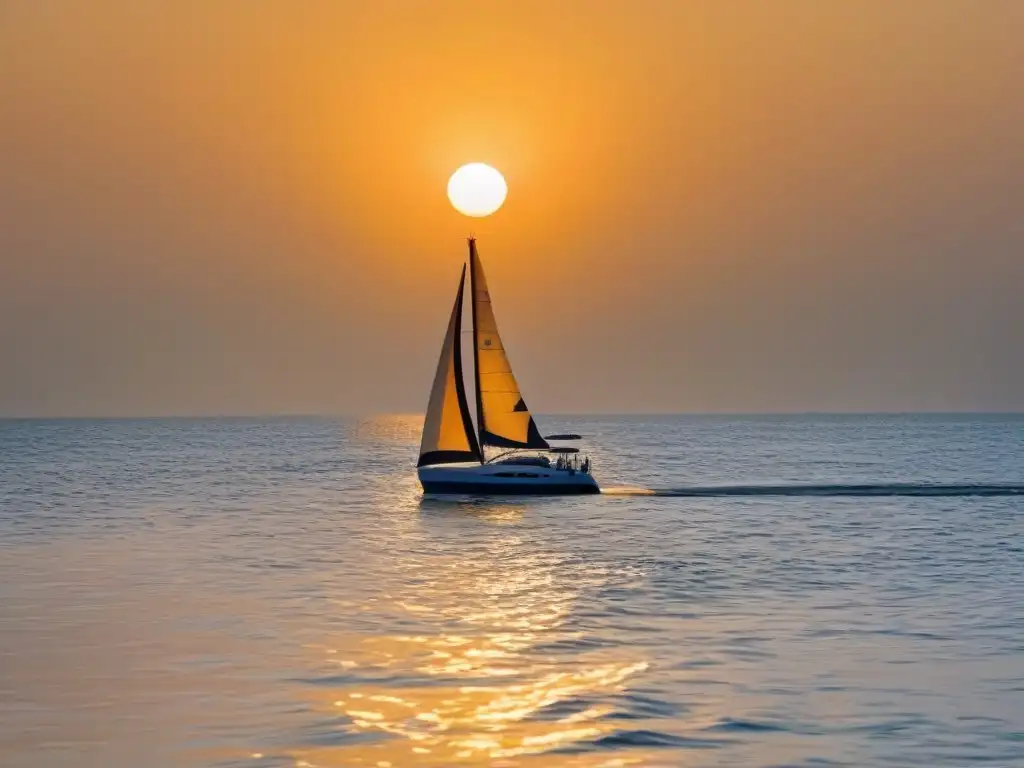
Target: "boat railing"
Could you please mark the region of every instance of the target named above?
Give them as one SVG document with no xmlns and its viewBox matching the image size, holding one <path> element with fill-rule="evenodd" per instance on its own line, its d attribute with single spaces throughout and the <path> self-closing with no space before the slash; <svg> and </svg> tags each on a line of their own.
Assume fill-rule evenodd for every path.
<svg viewBox="0 0 1024 768">
<path fill-rule="evenodd" d="M 559 455 L 554 464 L 554 469 L 562 471 L 567 471 L 572 474 L 578 472 L 582 474 L 590 474 L 592 467 L 592 463 L 588 455 L 581 457 L 578 453 L 569 455 Z"/>
<path fill-rule="evenodd" d="M 553 460 L 543 453 L 536 455 L 524 454 L 516 450 L 511 450 L 489 459 L 486 463 L 493 464 L 501 464 L 535 466 L 540 466 L 573 474 L 578 473 L 590 475 L 592 467 L 592 462 L 589 456 L 583 456 L 577 451 L 568 451 L 555 449 L 550 452 L 555 455 Z"/>
</svg>

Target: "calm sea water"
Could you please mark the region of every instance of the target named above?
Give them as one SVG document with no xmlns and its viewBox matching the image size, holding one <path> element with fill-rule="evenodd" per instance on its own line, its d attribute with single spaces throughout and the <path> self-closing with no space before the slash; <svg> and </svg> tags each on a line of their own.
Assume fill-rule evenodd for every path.
<svg viewBox="0 0 1024 768">
<path fill-rule="evenodd" d="M 1024 766 L 1024 494 L 1024 460 L 1024 417 L 856 417 L 548 418 L 547 430 L 576 430 L 590 437 L 599 481 L 621 490 L 601 497 L 444 502 L 421 499 L 413 468 L 419 418 L 0 422 L 0 763 L 7 768 L 50 766 L 723 766 Z M 704 490 L 691 498 L 667 493 L 694 485 Z M 620 489 L 658 489 L 660 496 Z"/>
</svg>

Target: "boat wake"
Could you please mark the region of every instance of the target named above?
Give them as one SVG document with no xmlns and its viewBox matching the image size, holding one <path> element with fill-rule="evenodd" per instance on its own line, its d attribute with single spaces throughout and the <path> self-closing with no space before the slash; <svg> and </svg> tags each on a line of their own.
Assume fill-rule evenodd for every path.
<svg viewBox="0 0 1024 768">
<path fill-rule="evenodd" d="M 627 487 L 602 488 L 603 495 L 624 496 L 688 497 L 705 498 L 730 497 L 999 497 L 1024 495 L 1024 484 L 817 484 L 795 485 L 751 485 L 695 486 L 656 489 Z"/>
</svg>

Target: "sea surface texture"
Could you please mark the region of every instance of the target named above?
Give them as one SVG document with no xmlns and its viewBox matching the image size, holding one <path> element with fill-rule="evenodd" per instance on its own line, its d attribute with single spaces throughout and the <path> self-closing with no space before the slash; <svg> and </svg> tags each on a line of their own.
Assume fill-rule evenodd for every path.
<svg viewBox="0 0 1024 768">
<path fill-rule="evenodd" d="M 542 417 L 545 430 L 584 433 L 599 481 L 612 492 L 596 497 L 437 501 L 422 498 L 415 477 L 419 417 L 363 419 L 0 421 L 0 764 L 6 768 L 360 766 L 1024 766 L 1024 416 L 805 417 Z"/>
</svg>

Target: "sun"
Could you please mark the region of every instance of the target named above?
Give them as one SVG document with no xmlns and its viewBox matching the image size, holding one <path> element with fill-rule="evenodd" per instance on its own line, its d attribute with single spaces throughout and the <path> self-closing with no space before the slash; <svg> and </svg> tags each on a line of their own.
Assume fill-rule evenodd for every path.
<svg viewBox="0 0 1024 768">
<path fill-rule="evenodd" d="M 501 173 L 494 168 L 484 163 L 474 162 L 462 166 L 453 173 L 448 182 L 447 191 L 448 197 L 455 209 L 467 216 L 480 217 L 490 215 L 499 209 L 505 200 L 507 193 L 507 185 Z"/>
</svg>

